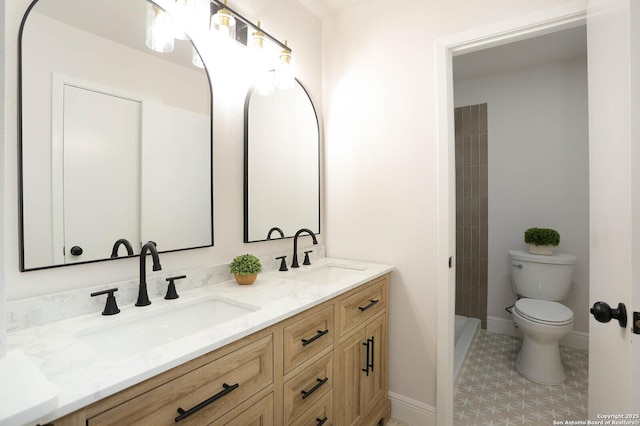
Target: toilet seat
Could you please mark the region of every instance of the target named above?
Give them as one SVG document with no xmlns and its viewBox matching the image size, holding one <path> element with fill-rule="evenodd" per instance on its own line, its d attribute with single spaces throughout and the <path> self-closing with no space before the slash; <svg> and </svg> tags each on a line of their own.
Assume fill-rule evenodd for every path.
<svg viewBox="0 0 640 426">
<path fill-rule="evenodd" d="M 573 320 L 573 312 L 567 307 L 557 302 L 524 298 L 517 301 L 514 307 L 514 311 L 524 318 L 535 323 L 552 326 L 560 326 L 570 324 Z"/>
</svg>

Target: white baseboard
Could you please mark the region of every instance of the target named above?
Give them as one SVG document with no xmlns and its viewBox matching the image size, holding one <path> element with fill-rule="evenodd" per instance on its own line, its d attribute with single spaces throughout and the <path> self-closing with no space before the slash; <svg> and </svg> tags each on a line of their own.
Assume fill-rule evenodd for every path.
<svg viewBox="0 0 640 426">
<path fill-rule="evenodd" d="M 509 335 L 518 337 L 522 337 L 522 332 L 517 328 L 512 320 L 495 317 L 487 317 L 487 331 Z M 588 333 L 572 331 L 560 341 L 560 345 L 582 350 L 588 350 L 589 342 L 589 338 Z"/>
<path fill-rule="evenodd" d="M 391 400 L 391 413 L 392 417 L 405 422 L 413 426 L 436 426 L 436 408 L 429 405 L 401 395 L 392 392 L 388 392 L 389 399 Z"/>
</svg>

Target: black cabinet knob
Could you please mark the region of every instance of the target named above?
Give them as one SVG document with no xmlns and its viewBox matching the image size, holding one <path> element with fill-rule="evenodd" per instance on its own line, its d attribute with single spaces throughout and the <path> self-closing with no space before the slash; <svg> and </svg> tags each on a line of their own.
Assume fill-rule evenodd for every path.
<svg viewBox="0 0 640 426">
<path fill-rule="evenodd" d="M 610 322 L 612 318 L 618 320 L 620 327 L 625 328 L 627 324 L 627 314 L 625 305 L 623 303 L 619 303 L 617 309 L 612 309 L 606 302 L 599 301 L 594 304 L 590 311 L 594 316 L 597 321 L 604 323 Z"/>
<path fill-rule="evenodd" d="M 83 254 L 83 250 L 81 247 L 77 246 L 73 246 L 70 250 L 70 254 L 74 256 L 78 256 Z"/>
</svg>

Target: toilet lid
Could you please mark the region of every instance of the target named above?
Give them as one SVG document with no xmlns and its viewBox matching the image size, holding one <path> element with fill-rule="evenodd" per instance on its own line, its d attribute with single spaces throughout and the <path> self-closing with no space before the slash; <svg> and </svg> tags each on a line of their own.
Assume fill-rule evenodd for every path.
<svg viewBox="0 0 640 426">
<path fill-rule="evenodd" d="M 562 325 L 570 323 L 573 319 L 573 312 L 567 307 L 557 302 L 525 298 L 524 298 L 517 301 L 515 305 L 515 309 L 521 316 L 534 322 L 552 325 Z"/>
</svg>

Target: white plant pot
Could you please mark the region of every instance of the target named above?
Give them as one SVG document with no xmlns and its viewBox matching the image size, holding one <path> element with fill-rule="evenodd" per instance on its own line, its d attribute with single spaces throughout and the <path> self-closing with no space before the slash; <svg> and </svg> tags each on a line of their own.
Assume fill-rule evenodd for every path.
<svg viewBox="0 0 640 426">
<path fill-rule="evenodd" d="M 533 245 L 534 244 L 529 244 L 529 250 L 530 254 L 547 255 L 552 255 L 555 247 L 547 245 L 543 246 Z"/>
</svg>

